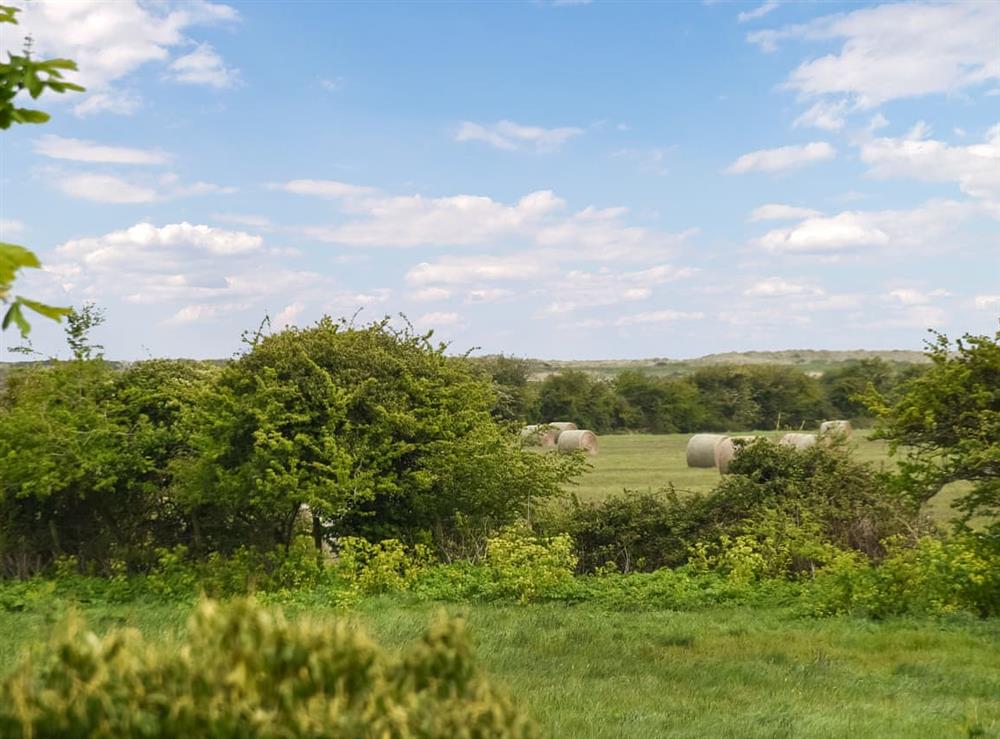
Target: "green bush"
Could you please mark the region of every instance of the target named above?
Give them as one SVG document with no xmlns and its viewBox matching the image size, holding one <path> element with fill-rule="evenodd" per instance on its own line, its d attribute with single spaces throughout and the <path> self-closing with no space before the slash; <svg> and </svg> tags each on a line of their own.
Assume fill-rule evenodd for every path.
<svg viewBox="0 0 1000 739">
<path fill-rule="evenodd" d="M 981 536 L 965 535 L 949 539 L 923 537 L 912 545 L 897 539 L 889 543 L 886 557 L 877 567 L 854 553 L 843 553 L 819 572 L 808 592 L 808 603 L 813 612 L 820 615 L 850 613 L 878 618 L 896 615 L 941 615 L 965 611 L 985 617 L 1000 614 L 1000 552 L 995 543 Z"/>
<path fill-rule="evenodd" d="M 526 527 L 509 527 L 487 541 L 486 563 L 495 578 L 499 594 L 514 597 L 523 602 L 539 599 L 572 582 L 576 559 L 571 538 L 565 534 L 546 538 L 532 536 Z"/>
<path fill-rule="evenodd" d="M 70 619 L 44 652 L 27 659 L 0 687 L 0 735 L 7 737 L 117 737 L 134 736 L 172 738 L 208 736 L 219 738 L 380 737 L 470 738 L 539 736 L 536 726 L 475 665 L 462 622 L 441 619 L 431 625 L 423 639 L 398 658 L 391 657 L 351 625 L 286 620 L 280 613 L 243 600 L 222 606 L 206 600 L 197 608 L 183 645 L 147 642 L 134 630 L 116 630 L 103 637 L 87 632 L 77 620 Z"/>
</svg>

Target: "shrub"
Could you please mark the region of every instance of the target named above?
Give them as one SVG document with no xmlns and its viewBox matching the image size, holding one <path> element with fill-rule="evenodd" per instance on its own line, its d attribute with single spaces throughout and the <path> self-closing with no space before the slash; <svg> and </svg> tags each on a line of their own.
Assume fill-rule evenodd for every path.
<svg viewBox="0 0 1000 739">
<path fill-rule="evenodd" d="M 565 534 L 546 538 L 532 536 L 527 527 L 509 527 L 487 541 L 486 562 L 495 579 L 498 594 L 514 597 L 523 602 L 539 599 L 572 582 L 576 559 L 571 538 Z"/>
<path fill-rule="evenodd" d="M 356 594 L 373 594 L 405 590 L 409 588 L 421 571 L 430 564 L 431 558 L 427 548 L 418 544 L 409 553 L 398 540 L 387 540 L 374 544 L 357 537 L 345 537 L 338 540 L 339 553 L 336 564 L 336 572 Z"/>
<path fill-rule="evenodd" d="M 441 619 L 431 625 L 423 639 L 395 660 L 351 625 L 286 620 L 282 615 L 245 600 L 222 606 L 206 600 L 196 609 L 183 645 L 148 643 L 135 630 L 116 630 L 103 637 L 87 632 L 77 620 L 71 618 L 42 655 L 28 658 L 0 687 L 0 734 L 6 736 L 138 736 L 174 738 L 194 736 L 284 738 L 311 737 L 538 737 L 537 727 L 476 668 L 462 622 Z"/>
<path fill-rule="evenodd" d="M 1000 556 L 995 543 L 979 536 L 964 535 L 949 539 L 923 537 L 911 546 L 898 539 L 889 542 L 886 558 L 876 567 L 855 554 L 844 553 L 819 572 L 811 589 L 809 602 L 816 614 L 853 613 L 877 617 L 907 614 L 922 615 L 926 614 L 939 615 L 962 611 L 972 612 L 985 617 L 1000 613 Z"/>
<path fill-rule="evenodd" d="M 549 531 L 565 531 L 573 538 L 578 559 L 578 571 L 588 573 L 612 565 L 621 572 L 646 571 L 683 564 L 688 558 L 689 549 L 697 534 L 701 518 L 702 497 L 696 496 L 680 497 L 672 488 L 656 493 L 631 491 L 596 502 L 581 503 L 576 500 L 568 507 L 551 512 L 540 520 L 541 529 Z"/>
</svg>

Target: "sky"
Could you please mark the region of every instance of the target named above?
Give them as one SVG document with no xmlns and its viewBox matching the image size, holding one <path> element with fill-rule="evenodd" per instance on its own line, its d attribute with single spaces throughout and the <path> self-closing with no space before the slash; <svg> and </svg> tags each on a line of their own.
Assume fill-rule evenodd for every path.
<svg viewBox="0 0 1000 739">
<path fill-rule="evenodd" d="M 40 98 L 53 120 L 41 126 L 20 125 L 0 134 L 0 239 L 35 249 L 44 265 L 19 281 L 15 291 L 59 305 L 97 304 L 107 317 L 96 336 L 109 358 L 226 357 L 239 350 L 241 334 L 270 317 L 272 327 L 307 326 L 325 314 L 369 320 L 401 314 L 454 349 L 559 359 L 683 357 L 743 350 L 921 348 L 928 331 L 994 333 L 1000 314 L 1000 2 L 884 3 L 514 1 L 489 3 L 379 3 L 31 0 L 16 26 L 3 26 L 0 47 L 16 51 L 30 32 L 35 55 L 75 58 L 86 93 Z M 30 337 L 37 352 L 66 356 L 61 326 L 39 318 Z M 17 335 L 7 331 L 0 359 L 8 360 Z"/>
</svg>

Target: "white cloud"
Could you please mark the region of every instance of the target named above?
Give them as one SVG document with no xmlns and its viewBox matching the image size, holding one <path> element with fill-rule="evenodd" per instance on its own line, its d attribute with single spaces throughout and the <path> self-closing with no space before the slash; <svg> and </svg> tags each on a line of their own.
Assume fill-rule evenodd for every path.
<svg viewBox="0 0 1000 739">
<path fill-rule="evenodd" d="M 466 295 L 465 302 L 470 303 L 491 303 L 496 302 L 510 298 L 515 295 L 514 291 L 504 288 L 481 288 L 468 291 Z"/>
<path fill-rule="evenodd" d="M 121 178 L 112 175 L 92 174 L 80 174 L 69 176 L 56 180 L 54 184 L 63 192 L 72 197 L 105 203 L 120 204 L 155 202 L 158 198 L 158 193 L 154 188 L 131 183 Z"/>
<path fill-rule="evenodd" d="M 545 308 L 548 314 L 562 314 L 622 303 L 645 300 L 653 296 L 653 287 L 692 277 L 698 271 L 691 268 L 678 268 L 671 265 L 663 264 L 637 271 L 618 272 L 606 267 L 596 271 L 572 270 L 559 280 L 547 281 L 544 292 L 558 297 Z"/>
<path fill-rule="evenodd" d="M 271 323 L 273 328 L 280 330 L 293 324 L 294 320 L 305 310 L 305 304 L 301 301 L 295 301 L 282 309 L 274 318 Z"/>
<path fill-rule="evenodd" d="M 109 113 L 121 115 L 130 115 L 136 112 L 142 105 L 142 97 L 136 93 L 124 90 L 106 89 L 108 90 L 87 95 L 82 101 L 73 106 L 73 112 L 80 117 L 85 117 L 102 113 Z"/>
<path fill-rule="evenodd" d="M 628 148 L 619 149 L 611 152 L 610 157 L 633 162 L 640 171 L 660 175 L 666 175 L 669 171 L 665 163 L 668 154 L 672 151 L 674 147 L 655 147 L 646 149 Z"/>
<path fill-rule="evenodd" d="M 752 242 L 765 250 L 777 254 L 835 254 L 848 251 L 892 247 L 897 248 L 941 248 L 941 244 L 947 244 L 957 228 L 966 220 L 979 211 L 970 204 L 944 200 L 932 201 L 911 210 L 860 211 L 846 211 L 833 216 L 810 217 L 790 227 L 771 230 Z"/>
<path fill-rule="evenodd" d="M 621 316 L 614 321 L 614 325 L 619 326 L 641 325 L 671 323 L 679 321 L 698 320 L 705 318 L 702 312 L 692 312 L 667 309 Z"/>
<path fill-rule="evenodd" d="M 830 131 L 840 131 L 846 123 L 846 113 L 849 101 L 841 100 L 835 102 L 819 101 L 815 103 L 798 117 L 793 123 L 793 127 L 808 126 Z"/>
<path fill-rule="evenodd" d="M 4 240 L 15 236 L 22 233 L 25 229 L 24 223 L 14 219 L 0 218 L 0 240 Z"/>
<path fill-rule="evenodd" d="M 234 193 L 237 189 L 204 182 L 184 183 L 173 173 L 165 174 L 154 179 L 135 182 L 115 175 L 91 173 L 62 174 L 51 177 L 52 184 L 64 193 L 72 197 L 97 202 L 113 204 L 125 204 L 148 203 L 198 195 Z"/>
<path fill-rule="evenodd" d="M 1000 3 L 990 2 L 919 3 L 903 2 L 868 7 L 845 13 L 825 16 L 809 23 L 748 34 L 748 41 L 760 44 L 765 51 L 773 51 L 780 41 L 787 39 L 822 42 L 844 40 L 839 51 L 804 62 L 790 74 L 787 86 L 805 96 L 850 95 L 860 108 L 869 108 L 894 99 L 932 94 L 946 94 L 1000 79 L 996 34 L 1000 16 Z"/>
<path fill-rule="evenodd" d="M 981 294 L 975 296 L 974 303 L 976 308 L 982 310 L 995 310 L 1000 309 L 1000 294 Z"/>
<path fill-rule="evenodd" d="M 951 295 L 948 291 L 941 289 L 936 289 L 928 292 L 924 292 L 913 288 L 897 288 L 886 293 L 883 297 L 884 300 L 906 306 L 923 305 L 930 303 L 936 298 L 947 297 Z"/>
<path fill-rule="evenodd" d="M 724 171 L 729 174 L 739 174 L 756 171 L 773 173 L 787 171 L 835 158 L 837 151 L 827 142 L 812 142 L 804 145 L 793 145 L 771 149 L 757 150 L 741 156 Z"/>
<path fill-rule="evenodd" d="M 749 297 L 782 297 L 823 294 L 823 289 L 800 283 L 793 283 L 779 277 L 771 277 L 754 283 L 742 293 Z"/>
<path fill-rule="evenodd" d="M 544 152 L 557 150 L 570 139 L 583 133 L 583 129 L 575 127 L 546 128 L 535 126 L 524 126 L 508 120 L 502 120 L 496 123 L 484 125 L 468 121 L 461 122 L 454 135 L 455 141 L 480 141 L 501 149 L 512 150 L 531 148 L 539 152 Z"/>
<path fill-rule="evenodd" d="M 422 326 L 433 328 L 439 326 L 454 326 L 462 322 L 461 316 L 455 312 L 433 312 L 422 315 L 418 318 L 416 323 Z"/>
<path fill-rule="evenodd" d="M 318 78 L 318 85 L 328 92 L 336 92 L 342 89 L 345 81 L 343 77 L 338 76 L 331 78 Z"/>
<path fill-rule="evenodd" d="M 737 17 L 739 22 L 742 23 L 763 17 L 778 8 L 780 4 L 778 0 L 766 0 L 763 4 L 749 11 L 740 12 Z"/>
<path fill-rule="evenodd" d="M 765 220 L 794 220 L 811 217 L 820 216 L 820 212 L 812 209 L 804 208 L 783 204 L 765 204 L 757 208 L 750 214 L 749 221 L 753 222 Z"/>
<path fill-rule="evenodd" d="M 176 59 L 169 65 L 169 77 L 175 81 L 187 84 L 203 85 L 220 89 L 235 87 L 240 81 L 239 70 L 227 67 L 222 58 L 209 44 L 202 43 L 192 52 Z"/>
<path fill-rule="evenodd" d="M 167 154 L 158 150 L 110 146 L 80 139 L 66 138 L 55 135 L 46 135 L 35 141 L 35 151 L 50 158 L 83 162 L 144 165 L 157 165 L 166 163 L 170 160 Z"/>
<path fill-rule="evenodd" d="M 450 298 L 452 294 L 451 290 L 439 287 L 429 287 L 417 290 L 410 294 L 410 298 L 416 301 L 423 302 L 430 302 L 446 300 Z"/>
<path fill-rule="evenodd" d="M 88 88 L 88 96 L 82 99 L 75 95 L 66 99 L 75 101 L 77 114 L 86 115 L 104 111 L 131 113 L 139 105 L 136 95 L 116 91 L 111 84 L 147 64 L 168 62 L 172 49 L 191 43 L 185 33 L 193 27 L 236 21 L 239 15 L 233 7 L 205 1 L 140 3 L 136 0 L 76 0 L 69 2 L 58 0 L 32 0 L 21 15 L 17 44 L 23 34 L 31 34 L 35 40 L 35 49 L 40 55 L 66 57 L 76 60 L 80 70 L 72 79 Z"/>
<path fill-rule="evenodd" d="M 57 247 L 53 255 L 45 259 L 45 273 L 62 289 L 62 299 L 98 299 L 105 303 L 114 299 L 137 306 L 149 306 L 164 316 L 165 323 L 176 324 L 213 319 L 231 313 L 251 309 L 262 312 L 271 300 L 287 306 L 323 299 L 331 294 L 331 279 L 315 273 L 287 268 L 287 258 L 278 258 L 268 252 L 261 237 L 250 233 L 182 222 L 160 226 L 146 222 L 98 236 L 70 240 Z"/>
<path fill-rule="evenodd" d="M 919 124 L 904 138 L 877 138 L 863 145 L 861 149 L 861 159 L 870 166 L 871 175 L 882 177 L 907 177 L 930 182 L 955 182 L 964 193 L 1000 204 L 1000 122 L 987 132 L 984 143 L 965 146 L 952 146 L 944 142 L 927 138 L 926 126 Z"/>
<path fill-rule="evenodd" d="M 357 197 L 374 193 L 375 189 L 370 187 L 355 185 L 333 180 L 298 179 L 280 183 L 268 183 L 267 188 L 271 190 L 278 190 L 300 195 L 304 195 L 328 198 L 344 198 Z"/>
<path fill-rule="evenodd" d="M 433 263 L 425 262 L 419 263 L 407 272 L 405 278 L 408 283 L 416 285 L 441 284 L 460 285 L 484 281 L 505 280 L 526 280 L 537 276 L 541 271 L 541 264 L 495 256 L 484 255 L 480 256 L 445 257 Z"/>
</svg>

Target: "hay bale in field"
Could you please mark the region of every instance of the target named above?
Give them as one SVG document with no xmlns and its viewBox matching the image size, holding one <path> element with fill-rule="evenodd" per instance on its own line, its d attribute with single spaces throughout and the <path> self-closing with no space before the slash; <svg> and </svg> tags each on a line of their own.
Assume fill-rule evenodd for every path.
<svg viewBox="0 0 1000 739">
<path fill-rule="evenodd" d="M 692 436 L 687 445 L 686 452 L 687 467 L 695 468 L 710 468 L 715 467 L 715 447 L 727 435 L 721 434 L 700 433 Z"/>
<path fill-rule="evenodd" d="M 522 427 L 521 434 L 522 444 L 526 446 L 538 446 L 547 449 L 555 448 L 560 434 L 559 430 L 548 425 L 540 424 L 533 424 Z"/>
<path fill-rule="evenodd" d="M 820 436 L 829 435 L 838 435 L 848 439 L 851 435 L 853 430 L 850 421 L 846 420 L 831 420 L 820 423 L 819 432 Z"/>
<path fill-rule="evenodd" d="M 817 438 L 816 434 L 808 433 L 787 433 L 780 438 L 779 445 L 788 446 L 800 450 L 813 446 L 817 443 Z"/>
<path fill-rule="evenodd" d="M 715 448 L 715 465 L 719 470 L 721 474 L 728 474 L 730 464 L 739 453 L 739 449 L 751 443 L 761 437 L 749 435 L 744 436 L 726 437 L 719 441 Z"/>
<path fill-rule="evenodd" d="M 560 433 L 558 437 L 557 445 L 559 452 L 568 452 L 581 450 L 591 455 L 597 454 L 598 450 L 598 438 L 592 431 L 586 430 L 568 430 Z"/>
<path fill-rule="evenodd" d="M 552 422 L 546 424 L 549 426 L 560 431 L 560 432 L 570 430 L 577 430 L 578 426 L 574 422 L 560 421 Z"/>
</svg>

